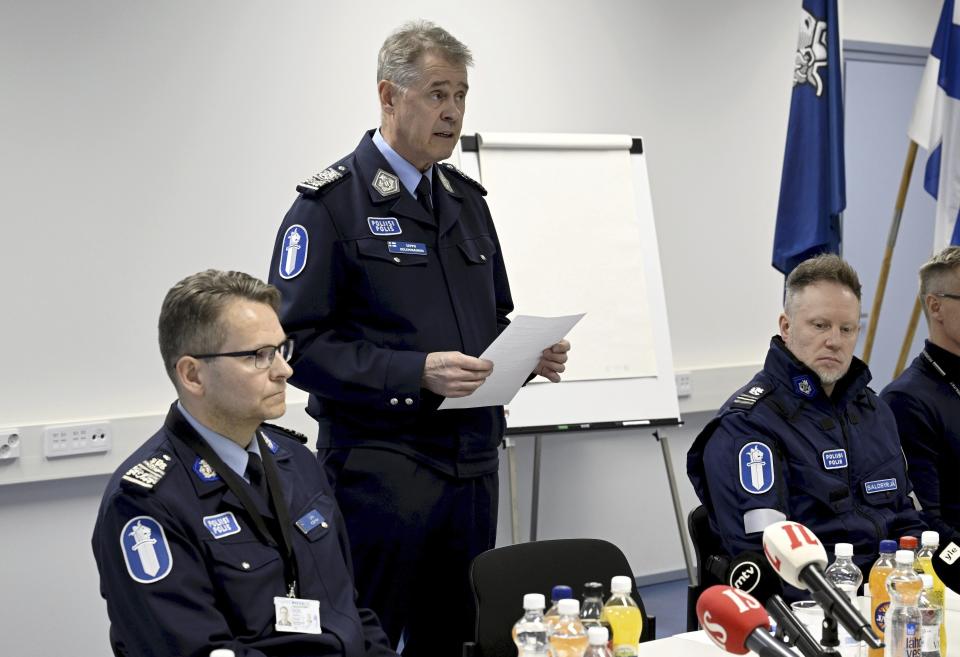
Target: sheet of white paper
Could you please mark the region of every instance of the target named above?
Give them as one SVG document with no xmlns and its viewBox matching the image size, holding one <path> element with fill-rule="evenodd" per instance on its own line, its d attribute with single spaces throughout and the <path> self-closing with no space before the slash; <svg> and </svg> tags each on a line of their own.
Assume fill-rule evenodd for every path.
<svg viewBox="0 0 960 657">
<path fill-rule="evenodd" d="M 494 370 L 483 384 L 471 395 L 459 398 L 448 398 L 439 406 L 439 410 L 505 405 L 511 401 L 539 361 L 541 352 L 563 338 L 580 320 L 585 314 L 558 317 L 515 316 L 507 327 L 480 357 L 494 362 Z"/>
</svg>

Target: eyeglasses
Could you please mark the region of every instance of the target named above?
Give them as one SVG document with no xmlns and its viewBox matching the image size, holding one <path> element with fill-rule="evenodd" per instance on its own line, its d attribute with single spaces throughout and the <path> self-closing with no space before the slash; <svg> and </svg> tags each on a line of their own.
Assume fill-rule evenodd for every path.
<svg viewBox="0 0 960 657">
<path fill-rule="evenodd" d="M 283 360 L 289 362 L 293 353 L 294 340 L 288 337 L 284 342 L 276 346 L 266 346 L 253 350 L 196 355 L 190 354 L 191 357 L 198 359 L 207 359 L 223 357 L 254 357 L 254 364 L 257 369 L 269 369 L 272 365 L 277 354 L 279 354 Z"/>
<path fill-rule="evenodd" d="M 942 298 L 947 298 L 955 300 L 960 300 L 960 294 L 946 293 L 932 293 L 936 296 Z"/>
</svg>

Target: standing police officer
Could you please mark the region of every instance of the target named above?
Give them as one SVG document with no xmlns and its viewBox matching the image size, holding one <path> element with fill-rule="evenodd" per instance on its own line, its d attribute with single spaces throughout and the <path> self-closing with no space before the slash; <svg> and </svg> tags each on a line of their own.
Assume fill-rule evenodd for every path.
<svg viewBox="0 0 960 657">
<path fill-rule="evenodd" d="M 867 385 L 871 376 L 866 364 L 852 356 L 860 326 L 860 281 L 851 266 L 835 255 L 822 255 L 799 264 L 787 278 L 783 313 L 779 317 L 780 334 L 772 339 L 763 370 L 729 399 L 696 439 L 688 454 L 688 475 L 725 550 L 734 558 L 744 552 L 762 552 L 762 532 L 767 525 L 785 518 L 808 526 L 830 551 L 837 542 L 853 543 L 855 561 L 865 573 L 877 556 L 879 540 L 909 534 L 918 536 L 925 528 L 909 498 L 910 486 L 892 412 Z"/>
<path fill-rule="evenodd" d="M 290 381 L 310 393 L 307 412 L 319 422 L 318 449 L 347 520 L 361 601 L 375 610 L 394 645 L 404 636 L 404 655 L 456 655 L 473 634 L 473 602 L 467 577 L 471 559 L 493 546 L 496 531 L 498 446 L 506 426 L 502 406 L 436 411 L 444 398 L 469 396 L 489 376 L 493 364 L 478 357 L 506 326 L 513 304 L 497 236 L 484 196 L 487 190 L 451 166 L 436 164 L 451 155 L 459 138 L 468 89 L 466 68 L 473 63 L 469 49 L 444 30 L 426 21 L 407 24 L 387 38 L 379 54 L 378 69 L 381 128 L 366 133 L 354 152 L 298 186 L 300 193 L 278 231 L 269 278 L 282 292 L 281 322 L 298 343 L 297 371 Z M 544 351 L 535 373 L 557 382 L 570 344 L 564 341 Z"/>
<path fill-rule="evenodd" d="M 262 422 L 283 415 L 292 345 L 277 320 L 278 290 L 246 274 L 208 270 L 186 278 L 171 289 L 164 300 L 159 322 L 161 355 L 178 394 L 161 429 L 122 464 L 109 481 L 98 514 L 92 544 L 111 623 L 110 641 L 117 657 L 206 657 L 212 648 L 230 648 L 239 657 L 278 655 L 357 657 L 395 657 L 372 611 L 357 607 L 344 524 L 322 467 L 295 434 Z"/>
<path fill-rule="evenodd" d="M 954 477 L 960 468 L 960 247 L 950 246 L 934 256 L 920 268 L 920 297 L 929 328 L 929 337 L 920 354 L 902 374 L 882 391 L 881 396 L 890 406 L 896 418 L 903 449 L 909 465 L 915 492 L 925 518 L 933 528 L 946 535 L 960 527 L 960 485 Z"/>
</svg>

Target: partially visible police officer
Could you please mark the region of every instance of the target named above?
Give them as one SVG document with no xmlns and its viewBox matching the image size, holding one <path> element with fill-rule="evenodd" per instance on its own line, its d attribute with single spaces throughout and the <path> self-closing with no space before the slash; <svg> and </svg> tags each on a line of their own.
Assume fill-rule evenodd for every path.
<svg viewBox="0 0 960 657">
<path fill-rule="evenodd" d="M 498 449 L 505 425 L 502 406 L 438 411 L 443 398 L 469 396 L 489 375 L 493 364 L 478 357 L 506 326 L 513 306 L 500 246 L 481 186 L 450 165 L 436 164 L 450 156 L 459 138 L 468 89 L 466 66 L 473 64 L 469 49 L 443 29 L 425 21 L 404 25 L 385 40 L 377 61 L 381 127 L 364 135 L 355 151 L 298 186 L 300 193 L 278 231 L 269 278 L 284 294 L 280 320 L 299 345 L 292 383 L 311 393 L 307 411 L 319 422 L 318 452 L 332 479 L 348 524 L 361 602 L 376 611 L 395 646 L 404 634 L 404 655 L 455 655 L 473 634 L 473 601 L 467 578 L 471 559 L 493 546 L 496 530 Z M 569 344 L 565 341 L 545 350 L 535 373 L 559 382 Z"/>
<path fill-rule="evenodd" d="M 210 270 L 185 278 L 166 294 L 159 321 L 161 355 L 180 399 L 171 406 L 162 428 L 121 465 L 107 485 L 91 541 L 111 622 L 110 637 L 114 655 L 136 657 L 206 657 L 214 647 L 231 648 L 238 657 L 295 656 L 396 657 L 371 610 L 357 608 L 346 531 L 323 469 L 296 434 L 262 422 L 283 415 L 292 346 L 275 315 L 280 301 L 277 289 L 245 274 Z"/>
<path fill-rule="evenodd" d="M 910 469 L 910 474 L 925 520 L 942 534 L 956 530 L 960 525 L 960 483 L 954 478 L 960 469 L 960 247 L 950 246 L 934 256 L 920 268 L 920 297 L 929 328 L 929 338 L 920 354 L 902 374 L 882 391 L 881 396 L 890 406 L 896 418 L 901 441 Z"/>
<path fill-rule="evenodd" d="M 709 511 L 710 523 L 730 555 L 762 550 L 762 531 L 772 522 L 788 519 L 807 525 L 831 551 L 835 542 L 853 542 L 855 562 L 866 572 L 877 556 L 879 540 L 908 534 L 917 536 L 926 528 L 908 498 L 910 486 L 892 412 L 867 385 L 871 377 L 866 364 L 852 356 L 859 332 L 861 287 L 855 271 L 836 255 L 822 255 L 799 264 L 787 278 L 784 309 L 779 319 L 780 334 L 772 339 L 763 370 L 728 400 L 695 441 L 688 454 L 687 472 L 699 497 Z"/>
</svg>

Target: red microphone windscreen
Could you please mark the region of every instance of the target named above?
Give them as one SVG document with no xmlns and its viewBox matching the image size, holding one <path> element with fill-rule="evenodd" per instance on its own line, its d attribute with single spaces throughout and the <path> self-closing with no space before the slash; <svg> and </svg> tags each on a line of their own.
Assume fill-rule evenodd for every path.
<svg viewBox="0 0 960 657">
<path fill-rule="evenodd" d="M 745 654 L 750 650 L 744 645 L 748 635 L 759 626 L 769 630 L 769 617 L 762 605 L 751 595 L 729 586 L 715 585 L 703 592 L 697 602 L 696 609 L 698 618 L 707 635 L 721 648 L 728 652 L 736 654 Z"/>
</svg>

